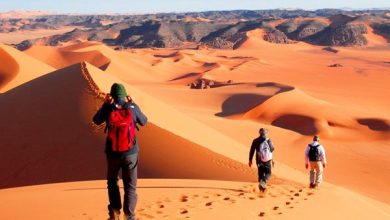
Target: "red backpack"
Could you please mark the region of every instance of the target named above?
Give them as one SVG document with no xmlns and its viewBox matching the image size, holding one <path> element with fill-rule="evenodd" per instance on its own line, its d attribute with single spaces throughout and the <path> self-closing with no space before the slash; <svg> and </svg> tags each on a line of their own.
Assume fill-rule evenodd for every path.
<svg viewBox="0 0 390 220">
<path fill-rule="evenodd" d="M 135 125 L 133 120 L 133 116 L 131 110 L 124 108 L 120 109 L 114 108 L 109 116 L 107 128 L 108 132 L 107 133 L 107 137 L 111 143 L 111 147 L 113 152 L 125 152 L 132 148 L 135 142 Z"/>
</svg>

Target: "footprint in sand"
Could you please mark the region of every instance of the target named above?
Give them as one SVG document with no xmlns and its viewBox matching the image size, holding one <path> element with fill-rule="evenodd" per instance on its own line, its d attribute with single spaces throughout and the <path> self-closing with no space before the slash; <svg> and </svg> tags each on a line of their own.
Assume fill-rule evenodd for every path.
<svg viewBox="0 0 390 220">
<path fill-rule="evenodd" d="M 310 196 L 315 194 L 312 192 L 308 192 L 307 195 Z"/>
<path fill-rule="evenodd" d="M 212 202 L 208 202 L 204 205 L 206 206 L 210 206 L 214 203 Z"/>
<path fill-rule="evenodd" d="M 187 214 L 188 212 L 188 210 L 183 208 L 179 210 L 179 213 L 182 214 Z"/>
<path fill-rule="evenodd" d="M 299 197 L 301 195 L 299 193 L 295 193 L 294 196 Z"/>
<path fill-rule="evenodd" d="M 288 205 L 292 204 L 289 202 L 284 203 L 287 205 Z"/>
<path fill-rule="evenodd" d="M 187 202 L 188 200 L 188 196 L 183 195 L 180 199 L 181 202 Z"/>
<path fill-rule="evenodd" d="M 277 206 L 273 207 L 273 210 L 278 210 L 279 208 L 280 207 Z"/>
<path fill-rule="evenodd" d="M 258 216 L 260 217 L 264 217 L 266 213 L 264 212 L 260 212 Z"/>
<path fill-rule="evenodd" d="M 156 218 L 154 216 L 146 213 L 141 213 L 140 215 L 147 218 Z"/>
</svg>

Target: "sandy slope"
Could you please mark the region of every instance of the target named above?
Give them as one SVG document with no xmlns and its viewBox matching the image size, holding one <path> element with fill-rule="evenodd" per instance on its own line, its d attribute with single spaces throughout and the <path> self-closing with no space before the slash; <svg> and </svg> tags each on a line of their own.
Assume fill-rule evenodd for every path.
<svg viewBox="0 0 390 220">
<path fill-rule="evenodd" d="M 101 99 L 96 98 L 96 92 L 92 90 L 89 82 L 82 73 L 80 64 L 76 64 L 31 81 L 0 96 L 1 103 L 8 107 L 1 109 L 0 119 L 4 122 L 0 126 L 3 131 L 2 135 L 3 149 L 0 160 L 3 165 L 11 164 L 14 158 L 21 158 L 20 162 L 12 169 L 5 170 L 0 174 L 1 186 L 7 187 L 45 183 L 97 179 L 104 178 L 105 166 L 103 158 L 104 132 L 102 127 L 91 126 L 91 118 L 101 103 Z M 149 113 L 153 107 L 148 107 L 147 102 L 142 102 L 151 124 L 140 133 L 140 143 L 146 153 L 141 156 L 141 164 L 140 177 L 146 177 L 207 178 L 233 180 L 249 180 L 254 178 L 254 172 L 245 166 L 231 159 L 215 153 L 193 142 L 184 134 L 185 139 L 168 130 L 162 129 L 158 126 L 164 127 L 163 121 L 153 119 L 158 117 Z M 163 105 L 159 105 L 160 110 L 168 115 L 176 112 Z M 100 70 L 88 64 L 88 66 L 95 75 L 104 75 Z M 24 105 L 28 106 L 28 114 L 18 107 L 22 99 Z M 230 140 L 214 140 L 214 142 L 204 142 L 206 146 L 216 143 L 224 143 Z M 180 112 L 175 114 L 182 120 L 192 120 L 179 116 Z M 24 100 L 24 94 L 29 94 L 28 100 Z M 234 154 L 234 148 L 227 153 Z M 23 133 L 24 138 L 17 138 Z M 191 124 L 202 128 L 194 122 Z M 13 150 L 7 152 L 5 147 Z M 205 131 L 213 131 L 205 127 Z M 166 165 L 161 167 L 160 162 Z M 89 160 L 86 165 L 84 160 Z M 188 132 L 188 128 L 182 132 Z M 205 168 L 209 172 L 204 172 Z"/>
<path fill-rule="evenodd" d="M 265 195 L 261 195 L 257 192 L 255 184 L 244 182 L 233 182 L 189 180 L 141 179 L 138 186 L 139 204 L 136 210 L 137 219 L 227 219 L 231 220 L 242 219 L 248 220 L 259 219 L 300 219 L 314 215 L 319 219 L 372 219 L 381 220 L 390 218 L 390 206 L 374 201 L 347 190 L 331 185 L 324 186 L 319 190 L 311 190 L 299 184 L 285 181 L 280 181 L 271 186 L 271 192 Z M 24 219 L 30 219 L 32 212 L 35 219 L 50 219 L 54 216 L 58 219 L 106 219 L 106 211 L 103 207 L 106 202 L 105 181 L 87 181 L 25 187 L 19 188 L 0 190 L 0 202 L 3 218 Z M 20 206 L 20 201 L 36 201 L 24 208 L 24 212 L 15 214 L 14 210 Z"/>
<path fill-rule="evenodd" d="M 0 93 L 4 92 L 10 89 L 20 85 L 54 70 L 54 69 L 46 64 L 39 61 L 11 47 L 4 45 L 0 45 L 0 58 L 2 62 L 0 68 Z"/>
</svg>

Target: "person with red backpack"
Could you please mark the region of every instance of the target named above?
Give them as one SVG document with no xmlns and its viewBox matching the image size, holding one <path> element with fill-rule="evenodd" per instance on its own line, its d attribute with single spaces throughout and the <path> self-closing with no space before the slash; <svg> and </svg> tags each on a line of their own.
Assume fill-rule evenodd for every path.
<svg viewBox="0 0 390 220">
<path fill-rule="evenodd" d="M 122 169 L 122 176 L 124 188 L 124 195 L 123 210 L 126 220 L 135 220 L 135 209 L 137 201 L 136 187 L 137 181 L 137 172 L 139 148 L 136 137 L 137 124 L 144 126 L 147 122 L 147 117 L 143 114 L 138 105 L 133 102 L 122 84 L 114 83 L 111 87 L 110 94 L 107 94 L 104 102 L 102 106 L 93 117 L 93 122 L 98 125 L 106 123 L 105 131 L 107 134 L 105 149 L 107 164 L 107 184 L 109 200 L 108 209 L 110 220 L 118 220 L 120 213 L 122 207 L 118 182 L 119 178 L 119 170 Z"/>
<path fill-rule="evenodd" d="M 249 156 L 249 160 L 248 164 L 250 168 L 252 165 L 252 159 L 256 150 L 256 162 L 258 170 L 258 175 L 259 189 L 262 193 L 266 191 L 266 185 L 271 176 L 271 172 L 273 164 L 273 155 L 274 147 L 271 140 L 267 135 L 267 131 L 265 128 L 261 128 L 259 131 L 260 136 L 253 140 L 250 151 Z"/>
<path fill-rule="evenodd" d="M 322 182 L 322 178 L 323 168 L 325 168 L 327 162 L 324 148 L 319 142 L 320 140 L 318 136 L 314 136 L 313 138 L 313 142 L 309 144 L 308 145 L 305 151 L 305 168 L 308 169 L 310 163 L 310 188 L 314 188 L 318 186 Z"/>
</svg>

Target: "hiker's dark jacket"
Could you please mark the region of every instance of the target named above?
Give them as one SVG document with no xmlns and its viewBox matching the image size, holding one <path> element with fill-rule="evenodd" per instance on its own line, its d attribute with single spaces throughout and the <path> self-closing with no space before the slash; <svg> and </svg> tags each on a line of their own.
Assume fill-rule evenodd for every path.
<svg viewBox="0 0 390 220">
<path fill-rule="evenodd" d="M 264 142 L 266 139 L 266 137 L 260 136 L 259 137 L 253 140 L 250 151 L 249 156 L 249 161 L 252 161 L 253 156 L 256 151 L 256 154 L 257 156 L 257 152 L 261 151 L 260 150 L 260 144 Z M 275 151 L 274 150 L 274 147 L 272 143 L 271 139 L 268 139 L 268 143 L 270 147 L 271 152 Z M 259 158 L 256 156 L 256 162 L 258 165 L 261 161 L 260 158 Z"/>
<path fill-rule="evenodd" d="M 143 114 L 138 105 L 134 103 L 129 103 L 123 100 L 124 99 L 120 99 L 115 103 L 122 106 L 124 106 L 123 107 L 131 110 L 132 111 L 133 119 L 135 123 L 136 127 L 138 124 L 142 126 L 146 125 L 147 121 L 147 117 Z M 93 118 L 93 122 L 98 125 L 99 125 L 105 122 L 108 123 L 108 120 L 111 112 L 115 107 L 115 105 L 113 104 L 104 103 L 94 116 Z M 126 155 L 134 154 L 139 152 L 139 148 L 138 143 L 136 138 L 134 146 L 128 151 L 126 152 L 113 152 L 109 143 L 106 138 L 105 154 L 106 152 L 107 156 L 113 156 L 111 157 Z"/>
</svg>

